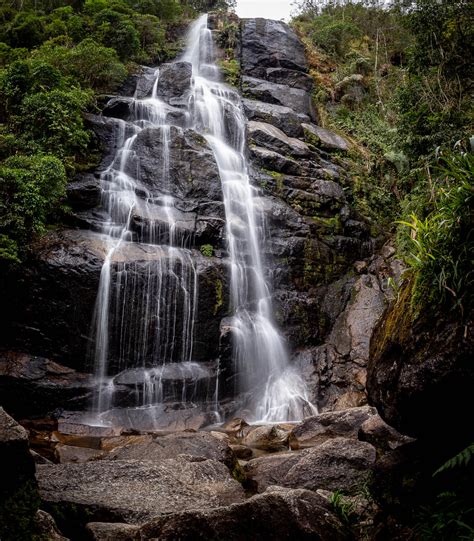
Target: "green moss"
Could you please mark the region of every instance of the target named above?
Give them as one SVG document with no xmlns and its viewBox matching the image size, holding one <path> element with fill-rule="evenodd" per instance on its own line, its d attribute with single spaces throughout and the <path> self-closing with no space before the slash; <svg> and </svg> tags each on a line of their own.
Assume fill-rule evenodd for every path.
<svg viewBox="0 0 474 541">
<path fill-rule="evenodd" d="M 216 279 L 215 284 L 215 289 L 216 299 L 214 307 L 213 313 L 215 316 L 223 305 L 223 287 L 222 280 L 218 279 Z"/>
<path fill-rule="evenodd" d="M 201 254 L 206 257 L 212 257 L 213 255 L 213 246 L 209 244 L 203 244 L 205 245 L 201 245 L 200 250 Z"/>
<path fill-rule="evenodd" d="M 238 462 L 237 460 L 234 467 L 231 471 L 231 474 L 233 478 L 241 484 L 246 482 L 247 478 L 243 469 Z"/>
<path fill-rule="evenodd" d="M 241 69 L 240 64 L 237 59 L 230 58 L 232 59 L 224 59 L 218 61 L 219 66 L 223 74 L 225 82 L 230 85 L 235 87 L 239 87 L 240 83 L 241 73 Z"/>
</svg>

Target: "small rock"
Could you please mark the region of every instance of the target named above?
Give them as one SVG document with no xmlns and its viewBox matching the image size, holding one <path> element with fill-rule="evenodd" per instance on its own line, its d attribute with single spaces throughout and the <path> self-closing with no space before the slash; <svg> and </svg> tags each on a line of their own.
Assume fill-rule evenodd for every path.
<svg viewBox="0 0 474 541">
<path fill-rule="evenodd" d="M 368 265 L 366 261 L 356 261 L 354 264 L 354 268 L 357 273 L 359 274 L 363 274 L 367 272 Z"/>
<path fill-rule="evenodd" d="M 87 524 L 86 530 L 92 540 L 97 541 L 138 541 L 141 539 L 139 526 L 122 523 L 110 523 L 92 522 Z"/>
<path fill-rule="evenodd" d="M 55 453 L 59 463 L 63 464 L 66 463 L 82 463 L 87 462 L 91 460 L 96 460 L 101 458 L 104 454 L 103 452 L 95 449 L 91 449 L 83 447 L 78 447 L 60 444 L 55 447 Z"/>
<path fill-rule="evenodd" d="M 238 418 L 234 418 L 223 425 L 222 429 L 228 434 L 235 437 L 239 438 L 243 436 L 243 432 L 244 428 L 250 426 L 244 419 Z"/>
<path fill-rule="evenodd" d="M 68 541 L 68 538 L 64 537 L 59 530 L 52 516 L 44 511 L 39 509 L 36 514 L 35 521 L 35 532 L 39 539 L 43 539 L 49 541 Z"/>
<path fill-rule="evenodd" d="M 241 442 L 246 446 L 267 451 L 279 451 L 288 449 L 289 430 L 283 430 L 275 426 L 263 426 L 254 428 L 247 433 Z"/>
</svg>

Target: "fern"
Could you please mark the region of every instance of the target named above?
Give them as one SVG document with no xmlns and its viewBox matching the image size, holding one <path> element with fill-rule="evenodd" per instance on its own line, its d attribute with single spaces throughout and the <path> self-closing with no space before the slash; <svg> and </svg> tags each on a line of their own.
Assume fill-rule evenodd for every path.
<svg viewBox="0 0 474 541">
<path fill-rule="evenodd" d="M 458 467 L 467 466 L 471 459 L 474 455 L 474 442 L 464 449 L 459 453 L 444 463 L 433 475 L 434 476 L 438 475 L 438 474 L 447 470 L 453 469 Z"/>
</svg>

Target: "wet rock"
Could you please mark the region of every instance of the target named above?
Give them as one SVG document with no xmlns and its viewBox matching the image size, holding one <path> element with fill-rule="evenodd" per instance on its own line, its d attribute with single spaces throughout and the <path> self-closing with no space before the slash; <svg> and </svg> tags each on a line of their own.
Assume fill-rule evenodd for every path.
<svg viewBox="0 0 474 541">
<path fill-rule="evenodd" d="M 74 370 L 42 357 L 37 357 L 22 353 L 14 352 L 2 352 L 0 356 L 0 394 L 2 398 L 2 404 L 19 417 L 42 416 L 57 408 L 75 407 L 81 409 L 88 405 L 94 385 L 92 378 L 89 374 L 79 373 Z M 18 401 L 18 396 L 22 396 L 22 400 Z"/>
<path fill-rule="evenodd" d="M 158 128 L 147 128 L 139 133 L 134 143 L 133 148 L 140 157 L 138 163 L 133 160 L 128 164 L 129 172 L 139 178 L 149 190 L 158 195 L 169 193 L 181 200 L 186 200 L 190 199 L 207 201 L 211 200 L 222 201 L 222 194 L 219 174 L 213 153 L 204 138 L 192 130 L 182 130 L 171 126 L 170 135 L 170 153 L 169 158 L 170 168 L 168 185 L 164 184 L 160 174 L 163 169 L 163 147 L 162 130 Z M 181 208 L 180 210 L 195 210 L 191 208 Z"/>
<path fill-rule="evenodd" d="M 302 157 L 309 156 L 310 152 L 306 144 L 295 138 L 291 138 L 287 136 L 279 129 L 267 123 L 261 122 L 250 121 L 248 125 L 248 132 L 250 140 L 259 146 L 265 147 L 275 152 L 282 152 L 295 157 Z"/>
<path fill-rule="evenodd" d="M 280 129 L 287 135 L 291 137 L 298 137 L 303 135 L 302 122 L 306 122 L 310 119 L 307 115 L 295 113 L 295 111 L 289 107 L 266 103 L 254 100 L 244 99 L 243 102 L 244 112 L 249 120 L 260 121 L 271 124 Z"/>
<path fill-rule="evenodd" d="M 412 438 L 400 434 L 397 430 L 385 423 L 379 415 L 374 415 L 363 422 L 359 430 L 359 434 L 358 436 L 361 441 L 366 441 L 370 443 L 376 448 L 384 451 L 393 450 L 401 446 L 414 441 Z"/>
<path fill-rule="evenodd" d="M 138 66 L 137 72 L 127 78 L 123 85 L 118 89 L 117 94 L 124 96 L 135 97 L 139 99 L 143 99 L 151 94 L 152 89 L 156 76 L 156 69 L 146 66 Z"/>
<path fill-rule="evenodd" d="M 289 108 L 299 115 L 303 115 L 310 118 L 315 119 L 315 114 L 310 94 L 304 90 L 298 88 L 290 87 L 284 84 L 278 84 L 256 78 L 244 76 L 242 79 L 242 90 L 245 97 Z"/>
<path fill-rule="evenodd" d="M 226 466 L 216 461 L 183 456 L 156 462 L 144 460 L 105 460 L 76 464 L 48 465 L 38 466 L 37 474 L 41 497 L 46 510 L 50 508 L 60 512 L 67 524 L 70 518 L 69 527 L 73 526 L 73 519 L 84 525 L 87 522 L 125 522 L 133 524 L 139 524 L 165 513 L 175 512 L 178 505 L 180 510 L 218 507 L 243 500 L 243 490 L 239 483 L 232 478 Z M 67 534 L 67 530 L 58 522 L 63 531 Z M 68 517 L 68 513 L 75 513 L 75 516 Z"/>
<path fill-rule="evenodd" d="M 262 167 L 268 170 L 278 172 L 276 173 L 296 174 L 300 174 L 300 166 L 297 161 L 272 150 L 253 145 L 250 148 L 251 155 L 255 162 Z"/>
<path fill-rule="evenodd" d="M 309 143 L 319 148 L 322 148 L 328 150 L 334 150 L 345 151 L 349 150 L 349 144 L 346 139 L 331 131 L 312 124 L 303 123 L 302 127 L 305 133 L 305 140 Z"/>
<path fill-rule="evenodd" d="M 107 117 L 125 120 L 126 121 L 131 120 L 131 116 L 133 112 L 134 100 L 133 98 L 127 98 L 118 96 L 120 97 L 114 97 L 110 99 L 102 110 L 102 114 Z"/>
<path fill-rule="evenodd" d="M 338 396 L 335 401 L 332 407 L 334 411 L 340 411 L 345 410 L 349 408 L 355 408 L 363 406 L 367 404 L 367 397 L 365 391 L 348 391 Z M 366 380 L 366 369 L 362 369 L 354 373 L 354 381 L 362 387 L 365 388 Z"/>
<path fill-rule="evenodd" d="M 341 437 L 357 439 L 362 424 L 369 419 L 376 416 L 376 409 L 365 405 L 365 407 L 353 408 L 341 411 L 321 413 L 317 416 L 307 418 L 292 430 L 290 436 L 290 445 L 292 449 L 303 449 L 320 445 L 329 439 L 336 437 Z"/>
<path fill-rule="evenodd" d="M 288 86 L 305 90 L 309 92 L 313 89 L 314 82 L 311 76 L 306 73 L 297 70 L 293 70 L 279 67 L 277 68 L 267 68 L 265 74 L 262 78 L 274 83 L 283 84 Z"/>
<path fill-rule="evenodd" d="M 250 460 L 244 468 L 249 478 L 257 483 L 259 493 L 272 485 L 278 485 L 293 488 L 303 488 L 311 490 L 323 489 L 335 491 L 341 490 L 350 494 L 356 492 L 358 488 L 368 480 L 372 468 L 375 462 L 376 454 L 375 448 L 370 444 L 352 439 L 337 437 L 326 441 L 316 447 L 295 452 L 276 454 Z"/>
<path fill-rule="evenodd" d="M 19 539 L 32 539 L 36 524 L 36 514 L 39 502 L 37 485 L 34 477 L 35 465 L 29 450 L 28 437 L 27 431 L 21 426 L 0 407 L 0 539 L 7 541 L 15 541 Z"/>
<path fill-rule="evenodd" d="M 158 462 L 164 459 L 173 458 L 181 454 L 210 459 L 223 463 L 231 470 L 236 466 L 236 457 L 227 443 L 219 440 L 207 432 L 181 432 L 157 437 L 150 441 L 139 443 L 132 443 L 122 447 L 113 453 L 107 458 L 119 460 L 149 460 L 154 462 Z"/>
<path fill-rule="evenodd" d="M 161 517 L 142 527 L 141 532 L 144 539 L 156 538 L 163 541 L 179 539 L 183 541 L 190 541 L 200 538 L 210 541 L 226 540 L 231 541 L 245 541 L 249 539 L 270 539 L 274 541 L 281 541 L 289 539 L 310 539 L 316 541 L 323 541 L 329 538 L 338 541 L 347 539 L 344 528 L 331 510 L 329 505 L 321 496 L 306 490 L 295 490 L 279 487 L 273 487 L 262 494 L 255 496 L 245 502 L 212 510 L 189 511 Z"/>
<path fill-rule="evenodd" d="M 263 426 L 250 429 L 246 434 L 242 441 L 243 445 L 257 449 L 268 451 L 279 451 L 288 449 L 288 443 L 289 431 L 282 429 L 277 426 Z"/>
<path fill-rule="evenodd" d="M 245 74 L 261 78 L 265 77 L 268 68 L 284 68 L 304 72 L 308 70 L 303 45 L 292 30 L 284 22 L 260 18 L 243 20 L 241 37 L 242 49 L 242 70 Z"/>
<path fill-rule="evenodd" d="M 98 541 L 139 541 L 142 539 L 140 535 L 140 527 L 135 525 L 120 523 L 110 523 L 92 522 L 86 525 L 86 530 L 91 540 Z"/>
<path fill-rule="evenodd" d="M 100 180 L 95 176 L 90 174 L 86 174 L 67 184 L 66 186 L 68 203 L 76 210 L 81 210 L 94 208 L 100 203 L 101 191 Z"/>
<path fill-rule="evenodd" d="M 44 539 L 50 541 L 68 541 L 68 539 L 62 535 L 57 526 L 52 516 L 44 511 L 39 509 L 36 514 L 35 521 L 35 533 L 39 539 Z"/>
<path fill-rule="evenodd" d="M 161 65 L 160 68 L 157 89 L 157 95 L 166 102 L 172 105 L 179 105 L 185 103 L 185 95 L 190 90 L 192 77 L 192 65 L 188 62 L 174 62 Z"/>
</svg>

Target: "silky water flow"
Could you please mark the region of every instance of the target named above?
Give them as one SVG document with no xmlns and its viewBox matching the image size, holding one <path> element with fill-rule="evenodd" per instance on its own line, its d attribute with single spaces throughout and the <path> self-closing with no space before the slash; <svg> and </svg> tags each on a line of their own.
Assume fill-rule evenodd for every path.
<svg viewBox="0 0 474 541">
<path fill-rule="evenodd" d="M 220 421 L 218 397 L 220 371 L 207 368 L 207 364 L 193 362 L 193 340 L 198 298 L 198 276 L 188 237 L 176 225 L 179 214 L 170 190 L 170 132 L 179 128 L 168 124 L 169 106 L 157 96 L 159 74 L 157 70 L 151 98 L 133 100 L 133 121 L 119 121 L 119 151 L 101 179 L 104 206 L 108 219 L 103 223 L 102 232 L 107 241 L 108 251 L 102 268 L 94 318 L 94 365 L 98 388 L 94 401 L 94 418 L 96 423 L 113 423 L 119 401 L 120 387 L 131 383 L 135 384 L 134 409 L 141 410 L 151 421 L 162 413 L 165 402 L 200 403 L 214 410 L 214 421 Z M 305 383 L 297 369 L 290 365 L 285 341 L 273 322 L 271 290 L 262 255 L 265 238 L 265 224 L 257 193 L 250 182 L 245 154 L 245 121 L 239 95 L 220 81 L 219 69 L 216 65 L 211 31 L 207 28 L 207 15 L 202 15 L 190 28 L 186 50 L 180 60 L 192 65 L 192 84 L 186 114 L 188 126 L 203 136 L 212 150 L 220 175 L 226 222 L 226 235 L 230 272 L 231 320 L 234 368 L 237 375 L 236 401 L 241 405 L 238 413 L 251 422 L 271 422 L 296 421 L 318 412 L 310 401 Z M 149 126 L 160 131 L 161 171 L 157 171 L 157 181 L 165 195 L 157 196 L 140 182 L 134 145 L 138 134 Z M 142 218 L 137 232 L 136 215 Z"/>
</svg>

